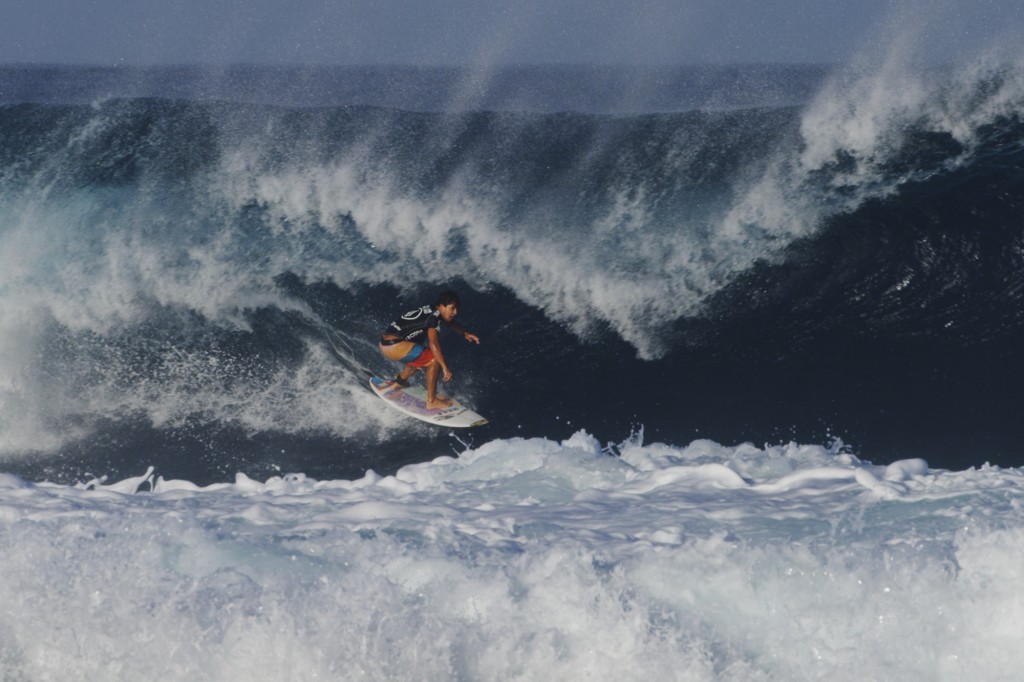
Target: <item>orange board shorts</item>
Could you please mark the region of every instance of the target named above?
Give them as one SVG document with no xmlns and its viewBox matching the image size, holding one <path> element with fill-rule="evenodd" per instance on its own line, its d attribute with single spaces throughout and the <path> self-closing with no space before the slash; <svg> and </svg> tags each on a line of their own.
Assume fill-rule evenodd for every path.
<svg viewBox="0 0 1024 682">
<path fill-rule="evenodd" d="M 380 350 L 385 357 L 391 360 L 401 362 L 408 366 L 416 368 L 421 368 L 425 367 L 435 360 L 434 355 L 430 348 L 410 341 L 404 341 L 391 345 L 379 345 Z"/>
</svg>

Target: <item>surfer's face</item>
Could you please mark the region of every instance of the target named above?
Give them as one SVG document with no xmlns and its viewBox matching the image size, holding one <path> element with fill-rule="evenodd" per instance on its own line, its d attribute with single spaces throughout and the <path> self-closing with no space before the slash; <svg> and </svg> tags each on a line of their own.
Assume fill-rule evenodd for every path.
<svg viewBox="0 0 1024 682">
<path fill-rule="evenodd" d="M 443 305 L 438 308 L 442 317 L 444 321 L 449 322 L 455 317 L 457 313 L 457 306 L 453 303 L 451 304 Z"/>
</svg>

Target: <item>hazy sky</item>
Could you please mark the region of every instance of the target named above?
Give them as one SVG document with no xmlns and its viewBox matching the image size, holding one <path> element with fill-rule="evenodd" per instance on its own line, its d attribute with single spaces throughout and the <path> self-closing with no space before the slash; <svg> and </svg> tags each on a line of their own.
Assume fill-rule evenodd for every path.
<svg viewBox="0 0 1024 682">
<path fill-rule="evenodd" d="M 468 64 L 547 63 L 840 62 L 880 41 L 914 41 L 923 59 L 939 60 L 998 41 L 1011 45 L 1024 43 L 1024 2 L 1020 0 L 523 0 L 79 0 L 0 0 L 0 62 L 123 64 L 186 63 Z"/>
</svg>

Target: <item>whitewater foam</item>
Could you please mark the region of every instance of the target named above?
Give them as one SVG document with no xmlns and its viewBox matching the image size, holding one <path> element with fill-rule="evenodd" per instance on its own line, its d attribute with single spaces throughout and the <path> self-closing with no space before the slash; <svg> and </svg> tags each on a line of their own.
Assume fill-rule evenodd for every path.
<svg viewBox="0 0 1024 682">
<path fill-rule="evenodd" d="M 961 472 L 930 470 L 922 460 L 877 467 L 835 449 L 790 445 L 763 449 L 698 441 L 685 448 L 643 444 L 638 436 L 618 446 L 619 458 L 582 431 L 563 443 L 538 438 L 494 441 L 462 454 L 352 481 L 316 481 L 300 475 L 201 486 L 148 474 L 108 485 L 100 480 L 66 487 L 0 475 L 0 593 L 7 608 L 0 617 L 0 670 L 6 678 L 45 678 L 286 679 L 338 678 L 355 679 L 864 679 L 1010 679 L 1022 662 L 1015 642 L 1024 608 L 1018 596 L 1022 541 L 1021 471 L 988 467 Z"/>
</svg>

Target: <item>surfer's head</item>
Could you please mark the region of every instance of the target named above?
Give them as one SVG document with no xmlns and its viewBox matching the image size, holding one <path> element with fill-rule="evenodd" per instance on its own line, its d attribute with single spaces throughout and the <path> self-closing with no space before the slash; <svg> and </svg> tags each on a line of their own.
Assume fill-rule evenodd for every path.
<svg viewBox="0 0 1024 682">
<path fill-rule="evenodd" d="M 457 307 L 459 306 L 460 302 L 459 296 L 455 291 L 447 290 L 439 294 L 435 307 L 440 308 L 440 307 L 453 304 Z"/>
<path fill-rule="evenodd" d="M 449 290 L 441 293 L 438 297 L 435 308 L 440 311 L 443 318 L 446 322 L 450 322 L 455 317 L 460 302 L 458 294 L 453 291 Z"/>
</svg>

